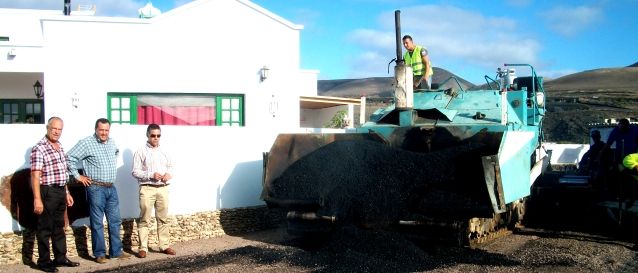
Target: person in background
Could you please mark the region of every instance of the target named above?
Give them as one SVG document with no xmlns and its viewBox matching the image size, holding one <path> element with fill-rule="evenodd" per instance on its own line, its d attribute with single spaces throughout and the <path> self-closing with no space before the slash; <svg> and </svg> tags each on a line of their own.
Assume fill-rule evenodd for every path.
<svg viewBox="0 0 638 273">
<path fill-rule="evenodd" d="M 604 147 L 606 149 L 610 148 L 615 143 L 614 163 L 621 164 L 624 157 L 631 153 L 635 153 L 638 149 L 638 143 L 634 140 L 638 139 L 638 127 L 630 123 L 628 119 L 624 118 L 619 120 L 617 127 L 612 130 L 610 134 Z"/>
<path fill-rule="evenodd" d="M 53 117 L 48 120 L 46 127 L 47 133 L 32 149 L 30 157 L 31 171 L 31 180 L 34 203 L 34 212 L 37 216 L 37 229 L 36 233 L 39 257 L 37 263 L 37 268 L 46 272 L 58 272 L 57 266 L 77 267 L 80 263 L 71 261 L 66 256 L 67 252 L 66 237 L 64 229 L 65 222 L 64 217 L 67 206 L 72 206 L 74 201 L 67 188 L 66 183 L 69 178 L 67 171 L 67 157 L 59 141 L 63 128 L 63 120 L 58 117 Z M 54 260 L 50 260 L 50 240 L 52 245 Z"/>
<path fill-rule="evenodd" d="M 405 64 L 411 66 L 413 73 L 414 89 L 430 89 L 431 87 L 433 72 L 432 66 L 429 57 L 428 50 L 424 47 L 414 44 L 412 37 L 410 35 L 406 35 L 402 37 L 403 45 L 407 51 L 404 55 Z"/>
<path fill-rule="evenodd" d="M 149 231 L 152 212 L 155 208 L 155 216 L 157 224 L 157 230 L 159 246 L 161 252 L 169 255 L 176 255 L 175 250 L 170 247 L 170 236 L 168 220 L 169 190 L 168 188 L 169 182 L 172 178 L 173 168 L 171 157 L 160 144 L 161 130 L 159 125 L 155 124 L 151 124 L 147 126 L 146 134 L 147 140 L 144 146 L 140 147 L 134 154 L 133 168 L 132 175 L 139 181 L 139 191 L 140 213 L 138 225 L 138 232 L 140 243 L 138 254 L 139 259 L 147 257 Z"/>
<path fill-rule="evenodd" d="M 609 189 L 609 194 L 618 196 L 623 194 L 622 189 L 622 173 L 621 175 L 623 160 L 628 154 L 634 153 L 638 150 L 638 146 L 635 140 L 638 139 L 638 128 L 634 125 L 630 124 L 629 120 L 625 118 L 619 120 L 617 126 L 610 133 L 606 143 L 603 149 L 603 152 L 612 151 L 612 162 L 610 162 L 607 174 L 607 186 Z M 598 157 L 602 157 L 606 153 L 601 153 Z M 616 148 L 611 150 L 612 145 Z"/>
<path fill-rule="evenodd" d="M 601 135 L 599 130 L 592 130 L 591 134 L 592 142 L 588 151 L 584 154 L 579 163 L 579 174 L 590 176 L 594 190 L 598 193 L 602 194 L 607 190 L 605 187 L 605 181 L 612 159 L 612 155 L 609 149 L 605 149 L 605 143 L 601 139 Z"/>
<path fill-rule="evenodd" d="M 630 195 L 630 199 L 628 203 L 627 202 L 627 207 L 631 207 L 635 202 L 638 189 L 638 153 L 634 152 L 624 157 L 622 164 L 625 169 L 626 174 L 631 177 L 629 187 L 630 185 L 631 192 L 627 195 Z M 633 248 L 634 251 L 638 251 L 638 242 L 635 242 Z M 638 142 L 638 139 L 635 140 Z"/>
<path fill-rule="evenodd" d="M 97 263 L 107 263 L 103 219 L 105 215 L 108 223 L 109 241 L 109 258 L 129 258 L 130 254 L 124 252 L 120 234 L 121 219 L 120 215 L 118 194 L 114 183 L 116 179 L 116 164 L 119 151 L 113 139 L 109 138 L 110 128 L 110 120 L 101 117 L 95 123 L 95 133 L 81 140 L 68 152 L 70 173 L 86 187 L 87 197 L 89 204 L 89 215 L 92 243 L 92 250 Z M 80 175 L 77 166 L 81 162 L 84 168 L 85 175 Z"/>
</svg>

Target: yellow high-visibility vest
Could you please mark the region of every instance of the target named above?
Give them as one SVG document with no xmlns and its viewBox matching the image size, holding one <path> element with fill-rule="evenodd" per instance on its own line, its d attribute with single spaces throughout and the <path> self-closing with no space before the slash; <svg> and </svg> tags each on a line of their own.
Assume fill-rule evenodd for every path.
<svg viewBox="0 0 638 273">
<path fill-rule="evenodd" d="M 406 64 L 411 66 L 413 73 L 414 76 L 423 76 L 424 71 L 425 69 L 424 65 L 422 61 L 421 52 L 424 48 L 420 46 L 416 46 L 411 55 L 409 51 L 407 51 L 404 55 L 404 59 Z M 427 67 L 427 69 L 426 76 L 433 75 L 432 65 L 431 67 L 431 65 Z"/>
<path fill-rule="evenodd" d="M 623 160 L 623 166 L 628 169 L 635 169 L 638 164 L 638 153 L 634 153 L 626 156 Z M 634 175 L 632 175 L 634 178 L 638 180 L 638 176 Z"/>
</svg>

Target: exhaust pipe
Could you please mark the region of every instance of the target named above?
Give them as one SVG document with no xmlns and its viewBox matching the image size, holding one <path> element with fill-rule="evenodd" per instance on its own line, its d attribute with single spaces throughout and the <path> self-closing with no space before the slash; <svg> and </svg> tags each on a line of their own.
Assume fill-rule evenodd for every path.
<svg viewBox="0 0 638 273">
<path fill-rule="evenodd" d="M 71 12 L 71 0 L 64 0 L 64 6 L 63 13 L 65 16 L 69 16 Z"/>
<path fill-rule="evenodd" d="M 395 13 L 395 31 L 396 51 L 396 64 L 399 65 L 405 64 L 404 63 L 402 49 L 402 44 L 400 17 L 400 10 L 396 10 Z"/>
<path fill-rule="evenodd" d="M 396 55 L 396 65 L 394 70 L 395 74 L 395 82 L 394 91 L 395 105 L 396 109 L 401 110 L 399 114 L 400 116 L 400 126 L 408 126 L 413 125 L 412 109 L 413 107 L 413 76 L 411 67 L 405 65 L 405 61 L 402 55 L 402 43 L 400 19 L 400 10 L 395 10 Z"/>
</svg>

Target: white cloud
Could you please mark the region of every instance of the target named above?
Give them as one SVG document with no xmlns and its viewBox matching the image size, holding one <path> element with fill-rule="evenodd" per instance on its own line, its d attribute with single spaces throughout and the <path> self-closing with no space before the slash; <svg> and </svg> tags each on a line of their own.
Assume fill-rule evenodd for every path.
<svg viewBox="0 0 638 273">
<path fill-rule="evenodd" d="M 34 9 L 58 9 L 62 10 L 63 6 L 63 1 L 53 0 L 22 0 L 18 1 L 14 0 L 0 0 L 0 7 L 5 8 L 11 8 Z"/>
<path fill-rule="evenodd" d="M 602 8 L 589 6 L 580 6 L 574 7 L 558 6 L 560 7 L 555 7 L 544 13 L 542 16 L 546 21 L 549 28 L 562 35 L 569 37 L 573 36 L 602 20 L 603 16 Z"/>
<path fill-rule="evenodd" d="M 137 14 L 138 9 L 144 6 L 148 2 L 145 0 L 71 0 L 72 10 L 77 9 L 77 4 L 91 4 L 96 5 L 96 15 L 101 16 L 112 16 L 133 17 L 137 17 L 138 13 Z M 64 2 L 63 0 L 0 0 L 0 7 L 5 8 L 16 8 L 35 9 L 58 10 L 62 11 Z"/>
<path fill-rule="evenodd" d="M 480 68 L 475 70 L 492 71 L 506 62 L 515 63 L 536 63 L 540 44 L 532 36 L 519 28 L 515 20 L 505 17 L 486 16 L 477 12 L 451 6 L 439 5 L 425 5 L 402 8 L 401 16 L 402 34 L 409 34 L 413 37 L 415 42 L 428 48 L 431 60 L 435 66 L 450 69 L 452 64 L 463 64 Z M 386 75 L 386 69 L 388 61 L 395 56 L 394 13 L 386 13 L 379 16 L 380 29 L 358 29 L 349 34 L 363 53 L 352 62 L 352 77 L 364 77 Z M 377 59 L 370 58 L 377 55 Z"/>
<path fill-rule="evenodd" d="M 582 71 L 580 71 L 573 69 L 552 70 L 546 70 L 540 69 L 542 70 L 537 71 L 537 75 L 542 76 L 546 79 L 544 80 L 549 80 L 556 79 L 563 76 L 576 73 Z"/>
</svg>

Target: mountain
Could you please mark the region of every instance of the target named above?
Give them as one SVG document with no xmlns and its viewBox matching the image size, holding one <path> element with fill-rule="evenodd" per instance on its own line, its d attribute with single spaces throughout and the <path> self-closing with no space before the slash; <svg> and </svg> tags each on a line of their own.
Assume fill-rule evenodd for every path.
<svg viewBox="0 0 638 273">
<path fill-rule="evenodd" d="M 623 67 L 621 68 L 604 68 L 585 71 L 568 75 L 546 82 L 544 86 L 547 95 L 547 113 L 544 120 L 543 130 L 547 141 L 571 143 L 589 143 L 588 133 L 590 124 L 604 122 L 605 119 L 614 118 L 629 118 L 633 120 L 638 116 L 638 67 Z"/>
<path fill-rule="evenodd" d="M 318 95 L 324 96 L 347 97 L 359 97 L 364 96 L 372 98 L 387 97 L 393 97 L 393 90 L 394 76 L 389 77 L 377 77 L 357 79 L 320 80 L 318 82 Z M 474 86 L 473 84 L 444 69 L 440 68 L 434 67 L 433 83 L 441 83 L 451 77 L 455 77 L 463 88 L 465 90 L 469 89 Z M 440 88 L 458 88 L 458 86 L 454 80 L 450 80 L 443 86 Z"/>
<path fill-rule="evenodd" d="M 638 67 L 638 62 L 635 63 L 627 67 Z"/>
<path fill-rule="evenodd" d="M 586 90 L 590 91 L 621 90 L 638 90 L 638 67 L 629 66 L 631 67 L 613 68 L 604 68 L 585 71 L 568 75 L 552 80 L 545 82 L 545 89 L 551 91 Z"/>
</svg>

